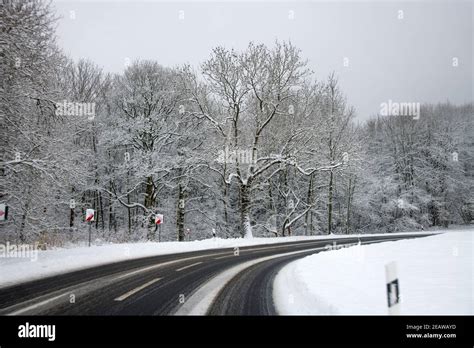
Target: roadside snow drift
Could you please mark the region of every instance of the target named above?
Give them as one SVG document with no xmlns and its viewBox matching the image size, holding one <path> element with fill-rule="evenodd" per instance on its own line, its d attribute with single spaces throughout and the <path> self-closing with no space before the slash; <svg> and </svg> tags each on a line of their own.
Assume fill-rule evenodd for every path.
<svg viewBox="0 0 474 348">
<path fill-rule="evenodd" d="M 389 242 L 338 249 L 338 246 L 332 245 L 333 250 L 309 256 L 291 263 L 282 268 L 275 279 L 274 288 L 274 299 L 279 314 L 352 314 L 356 315 L 371 314 L 387 314 L 387 300 L 385 276 L 385 265 L 394 260 L 397 264 L 401 299 L 400 314 L 443 315 L 455 314 L 459 315 L 473 314 L 474 292 L 473 284 L 474 280 L 473 266 L 474 262 L 474 228 L 458 230 L 447 230 L 444 234 L 416 239 Z"/>
</svg>

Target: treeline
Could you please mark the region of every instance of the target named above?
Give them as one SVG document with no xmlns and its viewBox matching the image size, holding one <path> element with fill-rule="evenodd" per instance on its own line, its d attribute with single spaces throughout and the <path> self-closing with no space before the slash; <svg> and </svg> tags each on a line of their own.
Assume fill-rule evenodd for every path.
<svg viewBox="0 0 474 348">
<path fill-rule="evenodd" d="M 2 151 L 0 202 L 9 206 L 9 219 L 0 223 L 0 240 L 58 245 L 86 240 L 88 225 L 84 220 L 86 209 L 95 209 L 94 239 L 114 241 L 158 240 L 155 215 L 164 214 L 161 240 L 193 240 L 211 236 L 214 230 L 218 237 L 307 235 L 337 233 L 391 232 L 471 222 L 473 182 L 473 105 L 423 105 L 418 118 L 403 116 L 379 116 L 362 125 L 354 122 L 355 111 L 347 103 L 334 74 L 322 81 L 317 80 L 298 49 L 288 42 L 277 42 L 271 47 L 251 43 L 243 53 L 217 47 L 200 67 L 164 67 L 154 61 L 136 61 L 127 66 L 122 74 L 108 74 L 91 61 L 72 62 L 57 48 L 54 38 L 54 14 L 45 2 L 26 1 L 6 1 L 0 12 L 1 75 Z"/>
</svg>

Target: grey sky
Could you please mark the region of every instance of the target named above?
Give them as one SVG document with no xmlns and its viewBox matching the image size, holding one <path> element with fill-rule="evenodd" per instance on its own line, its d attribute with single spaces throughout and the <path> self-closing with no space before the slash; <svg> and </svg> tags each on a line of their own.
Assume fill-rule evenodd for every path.
<svg viewBox="0 0 474 348">
<path fill-rule="evenodd" d="M 126 59 L 153 59 L 164 65 L 170 66 L 186 63 L 196 66 L 208 57 L 213 46 L 221 45 L 242 50 L 251 41 L 271 44 L 276 40 L 290 40 L 300 49 L 319 79 L 324 79 L 331 71 L 335 71 L 350 104 L 356 107 L 359 120 L 379 112 L 381 103 L 389 100 L 409 102 L 442 102 L 449 100 L 455 104 L 473 101 L 473 2 L 414 2 L 377 2 L 373 1 L 355 2 L 344 1 L 330 2 L 232 2 L 216 1 L 212 2 L 104 1 L 54 1 L 53 4 L 61 18 L 58 24 L 59 43 L 73 59 L 89 58 L 110 72 L 123 72 Z M 344 66 L 344 57 L 348 57 L 349 67 Z M 457 58 L 458 66 L 453 68 L 453 58 Z M 403 11 L 403 19 L 399 19 L 399 10 Z"/>
</svg>

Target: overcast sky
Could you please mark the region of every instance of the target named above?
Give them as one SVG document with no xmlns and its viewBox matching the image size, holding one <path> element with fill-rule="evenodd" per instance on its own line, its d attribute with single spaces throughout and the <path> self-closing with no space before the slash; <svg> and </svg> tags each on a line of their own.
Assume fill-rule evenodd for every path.
<svg viewBox="0 0 474 348">
<path fill-rule="evenodd" d="M 152 59 L 163 65 L 170 66 L 187 63 L 197 66 L 209 57 L 211 48 L 220 45 L 241 50 L 251 41 L 271 44 L 276 40 L 290 40 L 301 50 L 318 79 L 325 79 L 331 71 L 335 71 L 350 104 L 356 108 L 359 119 L 364 120 L 380 111 L 380 104 L 389 100 L 403 102 L 445 102 L 462 103 L 473 101 L 473 1 L 414 2 L 351 2 L 347 1 L 325 2 L 298 1 L 260 2 L 197 1 L 179 2 L 145 1 L 57 1 L 52 2 L 60 18 L 57 31 L 59 44 L 72 59 L 89 58 L 110 72 L 122 72 L 127 60 Z"/>
</svg>

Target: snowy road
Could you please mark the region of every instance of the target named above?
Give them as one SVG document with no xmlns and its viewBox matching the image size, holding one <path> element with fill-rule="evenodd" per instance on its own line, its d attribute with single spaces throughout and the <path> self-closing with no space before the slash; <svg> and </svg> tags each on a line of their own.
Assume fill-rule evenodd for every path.
<svg viewBox="0 0 474 348">
<path fill-rule="evenodd" d="M 325 250 L 325 246 L 334 242 L 339 245 L 357 243 L 360 239 L 352 237 L 345 239 L 330 239 L 244 247 L 239 248 L 237 256 L 233 248 L 207 250 L 193 252 L 156 256 L 104 265 L 16 285 L 0 289 L 0 314 L 19 315 L 156 315 L 189 314 L 261 315 L 276 314 L 272 297 L 273 280 L 279 269 L 292 260 Z M 362 243 L 372 243 L 387 240 L 422 237 L 428 234 L 412 234 L 404 236 L 376 236 L 361 237 Z"/>
</svg>

